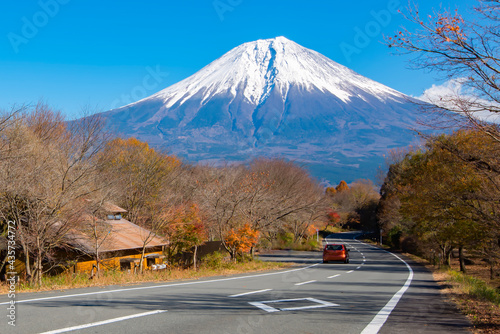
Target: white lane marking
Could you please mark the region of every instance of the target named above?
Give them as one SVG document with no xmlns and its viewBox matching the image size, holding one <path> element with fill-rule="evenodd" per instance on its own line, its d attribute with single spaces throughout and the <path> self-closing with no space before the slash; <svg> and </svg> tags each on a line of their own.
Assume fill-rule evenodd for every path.
<svg viewBox="0 0 500 334">
<path fill-rule="evenodd" d="M 24 303 L 66 298 L 86 296 L 127 291 L 141 290 L 163 288 L 180 286 L 191 285 L 220 282 L 227 281 L 251 278 L 268 276 L 275 275 L 286 274 L 292 272 L 304 270 L 308 269 L 315 266 L 317 266 L 321 263 L 318 263 L 304 267 L 290 270 L 269 273 L 226 278 L 203 281 L 195 281 L 179 283 L 151 286 L 128 288 L 123 289 L 107 290 L 86 293 L 74 294 L 59 296 L 47 297 L 31 299 L 21 300 L 16 300 L 16 304 L 19 303 Z M 0 305 L 5 305 L 10 304 L 10 302 L 2 302 Z"/>
<path fill-rule="evenodd" d="M 294 284 L 294 285 L 298 286 L 310 283 L 316 282 L 316 280 L 309 280 L 311 281 L 302 282 Z"/>
<path fill-rule="evenodd" d="M 60 329 L 41 333 L 39 334 L 52 334 L 63 333 L 93 327 L 99 326 L 116 322 L 118 322 L 135 318 L 147 316 L 162 313 L 167 312 L 167 310 L 157 310 L 153 311 L 147 312 L 111 319 L 92 323 L 76 326 Z"/>
<path fill-rule="evenodd" d="M 237 297 L 253 294 L 264 292 L 270 291 L 273 289 L 264 289 L 262 290 L 253 291 L 237 294 L 236 294 L 228 296 L 229 297 Z"/>
<path fill-rule="evenodd" d="M 329 307 L 336 306 L 340 306 L 340 305 L 324 301 L 314 298 L 298 298 L 296 299 L 288 299 L 276 300 L 257 302 L 250 302 L 248 303 L 268 312 L 290 311 L 317 308 Z M 266 304 L 279 303 L 292 302 L 299 301 L 303 301 L 306 300 L 310 301 L 317 304 L 306 306 L 297 307 L 283 308 L 275 308 Z"/>
<path fill-rule="evenodd" d="M 338 274 L 334 275 L 327 278 L 334 278 L 339 276 L 342 274 Z"/>
<path fill-rule="evenodd" d="M 360 269 L 361 267 L 361 265 L 356 268 L 356 269 Z"/>
<path fill-rule="evenodd" d="M 318 299 L 312 298 L 305 298 L 305 300 L 310 300 L 310 301 L 318 303 L 320 305 L 315 305 L 299 307 L 283 308 L 280 310 L 285 311 L 299 310 L 317 308 L 326 307 L 341 306 L 338 304 L 332 303 L 323 301 Z"/>
<path fill-rule="evenodd" d="M 266 311 L 267 312 L 271 313 L 272 312 L 278 312 L 281 310 L 272 307 L 263 303 L 259 302 L 250 302 L 248 303 L 259 308 Z"/>
<path fill-rule="evenodd" d="M 349 270 L 351 271 L 347 271 L 346 274 L 349 274 L 355 271 L 353 270 Z"/>
<path fill-rule="evenodd" d="M 405 283 L 401 289 L 395 293 L 389 301 L 377 314 L 361 333 L 362 334 L 374 334 L 378 333 L 381 328 L 384 324 L 391 313 L 398 303 L 399 301 L 410 285 L 413 278 L 413 271 L 411 267 L 401 258 L 395 254 L 388 252 L 390 254 L 394 256 L 404 263 L 409 270 L 409 274 L 407 279 Z"/>
<path fill-rule="evenodd" d="M 363 262 L 366 262 L 366 260 L 367 259 L 363 258 Z"/>
</svg>

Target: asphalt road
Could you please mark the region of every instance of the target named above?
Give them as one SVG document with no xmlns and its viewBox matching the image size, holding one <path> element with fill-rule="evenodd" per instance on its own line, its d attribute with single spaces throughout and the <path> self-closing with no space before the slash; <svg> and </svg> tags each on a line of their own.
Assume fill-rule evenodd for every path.
<svg viewBox="0 0 500 334">
<path fill-rule="evenodd" d="M 353 233 L 331 236 L 342 240 L 351 250 L 349 264 L 339 263 L 322 264 L 320 252 L 277 251 L 261 256 L 265 260 L 288 261 L 298 263 L 298 267 L 280 271 L 212 278 L 203 280 L 147 284 L 135 286 L 119 286 L 17 295 L 15 307 L 16 327 L 9 325 L 9 296 L 0 296 L 0 308 L 6 316 L 0 317 L 0 333 L 62 333 L 66 332 L 85 333 L 323 333 L 432 333 L 466 333 L 467 321 L 442 300 L 437 287 L 425 270 L 420 267 L 415 269 L 393 254 L 353 240 Z"/>
</svg>

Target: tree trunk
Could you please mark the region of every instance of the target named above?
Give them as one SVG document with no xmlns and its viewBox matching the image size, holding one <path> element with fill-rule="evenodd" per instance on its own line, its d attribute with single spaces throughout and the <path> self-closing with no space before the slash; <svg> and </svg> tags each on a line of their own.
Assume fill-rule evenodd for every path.
<svg viewBox="0 0 500 334">
<path fill-rule="evenodd" d="M 42 280 L 42 253 L 40 241 L 39 237 L 37 237 L 36 240 L 36 245 L 37 249 L 35 261 L 35 273 L 34 281 L 36 281 L 39 286 L 41 286 Z"/>
<path fill-rule="evenodd" d="M 466 271 L 464 259 L 463 250 L 463 246 L 460 246 L 459 249 L 459 255 L 460 271 L 464 273 L 466 273 Z"/>
<path fill-rule="evenodd" d="M 37 279 L 38 285 L 41 286 L 42 284 L 43 267 L 42 266 L 42 256 L 41 251 L 39 251 L 37 257 L 36 267 Z"/>
<path fill-rule="evenodd" d="M 197 270 L 197 250 L 198 246 L 196 244 L 194 247 L 193 262 L 194 268 L 196 272 Z"/>
<path fill-rule="evenodd" d="M 142 248 L 141 256 L 140 261 L 139 267 L 139 271 L 142 275 L 144 267 L 143 264 L 145 256 L 145 252 L 146 244 L 144 244 Z"/>
<path fill-rule="evenodd" d="M 30 259 L 29 252 L 29 248 L 23 241 L 22 246 L 25 257 L 25 264 L 26 276 L 25 278 L 32 282 L 32 276 Z"/>
<path fill-rule="evenodd" d="M 443 244 L 445 245 L 440 245 L 441 252 L 442 256 L 442 262 L 444 266 L 449 267 L 450 265 L 450 259 L 453 248 L 448 246 L 449 245 Z"/>
</svg>

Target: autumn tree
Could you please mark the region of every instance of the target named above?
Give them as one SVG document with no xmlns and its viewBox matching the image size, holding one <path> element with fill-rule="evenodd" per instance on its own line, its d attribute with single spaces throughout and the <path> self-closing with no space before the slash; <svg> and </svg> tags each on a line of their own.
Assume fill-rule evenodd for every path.
<svg viewBox="0 0 500 334">
<path fill-rule="evenodd" d="M 330 203 L 330 210 L 337 212 L 339 219 L 343 226 L 353 228 L 361 228 L 372 231 L 375 226 L 375 213 L 379 199 L 379 195 L 375 186 L 371 180 L 357 180 L 352 183 L 350 189 L 343 180 L 337 187 L 339 191 L 329 197 Z"/>
<path fill-rule="evenodd" d="M 66 124 L 61 115 L 42 102 L 34 106 L 26 109 L 15 117 L 10 126 L 6 128 L 0 140 L 4 149 L 0 169 L 1 176 L 0 202 L 2 219 L 15 220 L 18 227 L 17 236 L 24 253 L 27 275 L 32 281 L 40 283 L 43 274 L 53 266 L 57 264 L 53 255 L 54 249 L 65 247 L 65 237 L 69 229 L 76 224 L 84 208 L 84 199 L 95 191 L 100 186 L 93 183 L 96 170 L 95 160 L 105 141 L 102 121 L 96 116 L 90 116 L 80 122 Z"/>
<path fill-rule="evenodd" d="M 263 236 L 272 239 L 275 233 L 283 231 L 290 227 L 295 231 L 294 235 L 297 239 L 303 235 L 302 231 L 307 230 L 307 226 L 315 221 L 326 220 L 325 213 L 328 205 L 322 189 L 316 181 L 312 179 L 306 170 L 295 163 L 281 159 L 270 159 L 260 158 L 250 162 L 248 175 L 251 179 L 247 185 L 248 199 L 244 204 L 245 221 L 251 222 L 252 228 L 262 232 Z"/>
<path fill-rule="evenodd" d="M 193 265 L 196 270 L 197 266 L 197 252 L 198 246 L 202 245 L 206 240 L 207 236 L 206 226 L 203 221 L 198 205 L 194 204 L 183 204 L 162 214 L 166 217 L 164 219 L 168 221 L 163 228 L 163 232 L 169 237 L 168 254 L 169 262 L 175 262 L 175 259 L 184 253 L 189 252 L 193 249 Z"/>
<path fill-rule="evenodd" d="M 498 227 L 495 222 L 498 218 L 498 188 L 492 186 L 493 181 L 486 182 L 488 176 L 459 158 L 443 147 L 443 144 L 458 145 L 461 150 L 474 151 L 487 150 L 493 139 L 481 131 L 459 131 L 451 135 L 443 135 L 428 139 L 425 150 L 410 152 L 391 167 L 382 190 L 381 206 L 385 206 L 385 210 L 379 210 L 379 218 L 383 219 L 385 214 L 393 215 L 396 209 L 400 217 L 399 227 L 407 234 L 412 235 L 429 247 L 425 250 L 437 248 L 444 264 L 448 265 L 450 253 L 454 247 L 459 249 L 461 269 L 465 272 L 463 248 L 481 250 L 492 245 L 490 240 L 498 240 Z M 499 252 L 491 248 L 485 253 L 490 253 L 490 257 Z M 387 202 L 392 203 L 393 207 L 388 210 Z"/>
<path fill-rule="evenodd" d="M 480 120 L 481 113 L 487 112 L 498 113 L 500 104 L 499 85 L 500 58 L 497 51 L 500 41 L 498 33 L 500 18 L 500 3 L 496 0 L 478 0 L 470 19 L 465 19 L 458 10 L 442 10 L 437 12 L 426 14 L 421 13 L 416 5 L 410 6 L 407 10 L 406 17 L 413 29 L 404 28 L 395 35 L 386 39 L 389 46 L 395 48 L 400 52 L 415 55 L 411 63 L 412 67 L 435 72 L 449 79 L 459 82 L 463 90 L 444 94 L 430 101 L 439 107 L 454 112 L 445 114 L 451 116 L 456 113 L 464 115 L 468 125 L 486 132 L 499 141 L 498 132 Z M 461 122 L 462 118 L 453 120 Z"/>
<path fill-rule="evenodd" d="M 237 229 L 233 228 L 226 232 L 224 240 L 226 246 L 229 250 L 231 255 L 231 259 L 235 261 L 238 254 L 243 255 L 243 253 L 248 252 L 257 244 L 260 232 L 252 228 L 249 223 L 246 223 Z"/>
<path fill-rule="evenodd" d="M 335 188 L 336 193 L 337 192 L 341 192 L 344 191 L 349 190 L 349 188 L 347 184 L 343 179 Z"/>
<path fill-rule="evenodd" d="M 133 223 L 146 228 L 148 232 L 140 236 L 143 244 L 139 271 L 143 272 L 143 261 L 146 247 L 166 224 L 160 212 L 170 205 L 169 199 L 171 195 L 168 186 L 174 182 L 181 168 L 181 163 L 176 157 L 167 155 L 157 151 L 146 143 L 133 138 L 126 139 L 116 138 L 108 143 L 100 156 L 101 172 L 108 178 L 113 181 L 113 186 L 117 189 L 115 199 L 118 205 L 127 210 L 127 219 Z"/>
</svg>

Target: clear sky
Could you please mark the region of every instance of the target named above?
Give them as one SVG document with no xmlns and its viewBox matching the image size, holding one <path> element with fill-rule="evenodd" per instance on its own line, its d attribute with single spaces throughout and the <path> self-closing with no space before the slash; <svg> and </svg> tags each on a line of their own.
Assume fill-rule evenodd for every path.
<svg viewBox="0 0 500 334">
<path fill-rule="evenodd" d="M 90 0 L 42 0 L 38 1 L 2 1 L 0 13 L 0 109 L 8 110 L 14 105 L 33 103 L 41 99 L 64 112 L 70 118 L 76 117 L 85 105 L 102 112 L 150 95 L 187 77 L 233 48 L 245 42 L 279 36 L 284 36 L 308 48 L 315 50 L 363 75 L 407 94 L 417 96 L 432 85 L 443 83 L 432 74 L 408 69 L 408 57 L 392 55 L 390 49 L 381 43 L 383 36 L 393 34 L 405 21 L 394 9 L 407 7 L 407 0 L 368 0 L 346 1 L 334 0 L 288 1 L 258 0 L 145 0 L 98 1 Z M 477 3 L 471 0 L 439 1 L 420 0 L 420 12 L 427 13 L 441 6 L 452 9 L 469 7 Z"/>
</svg>

